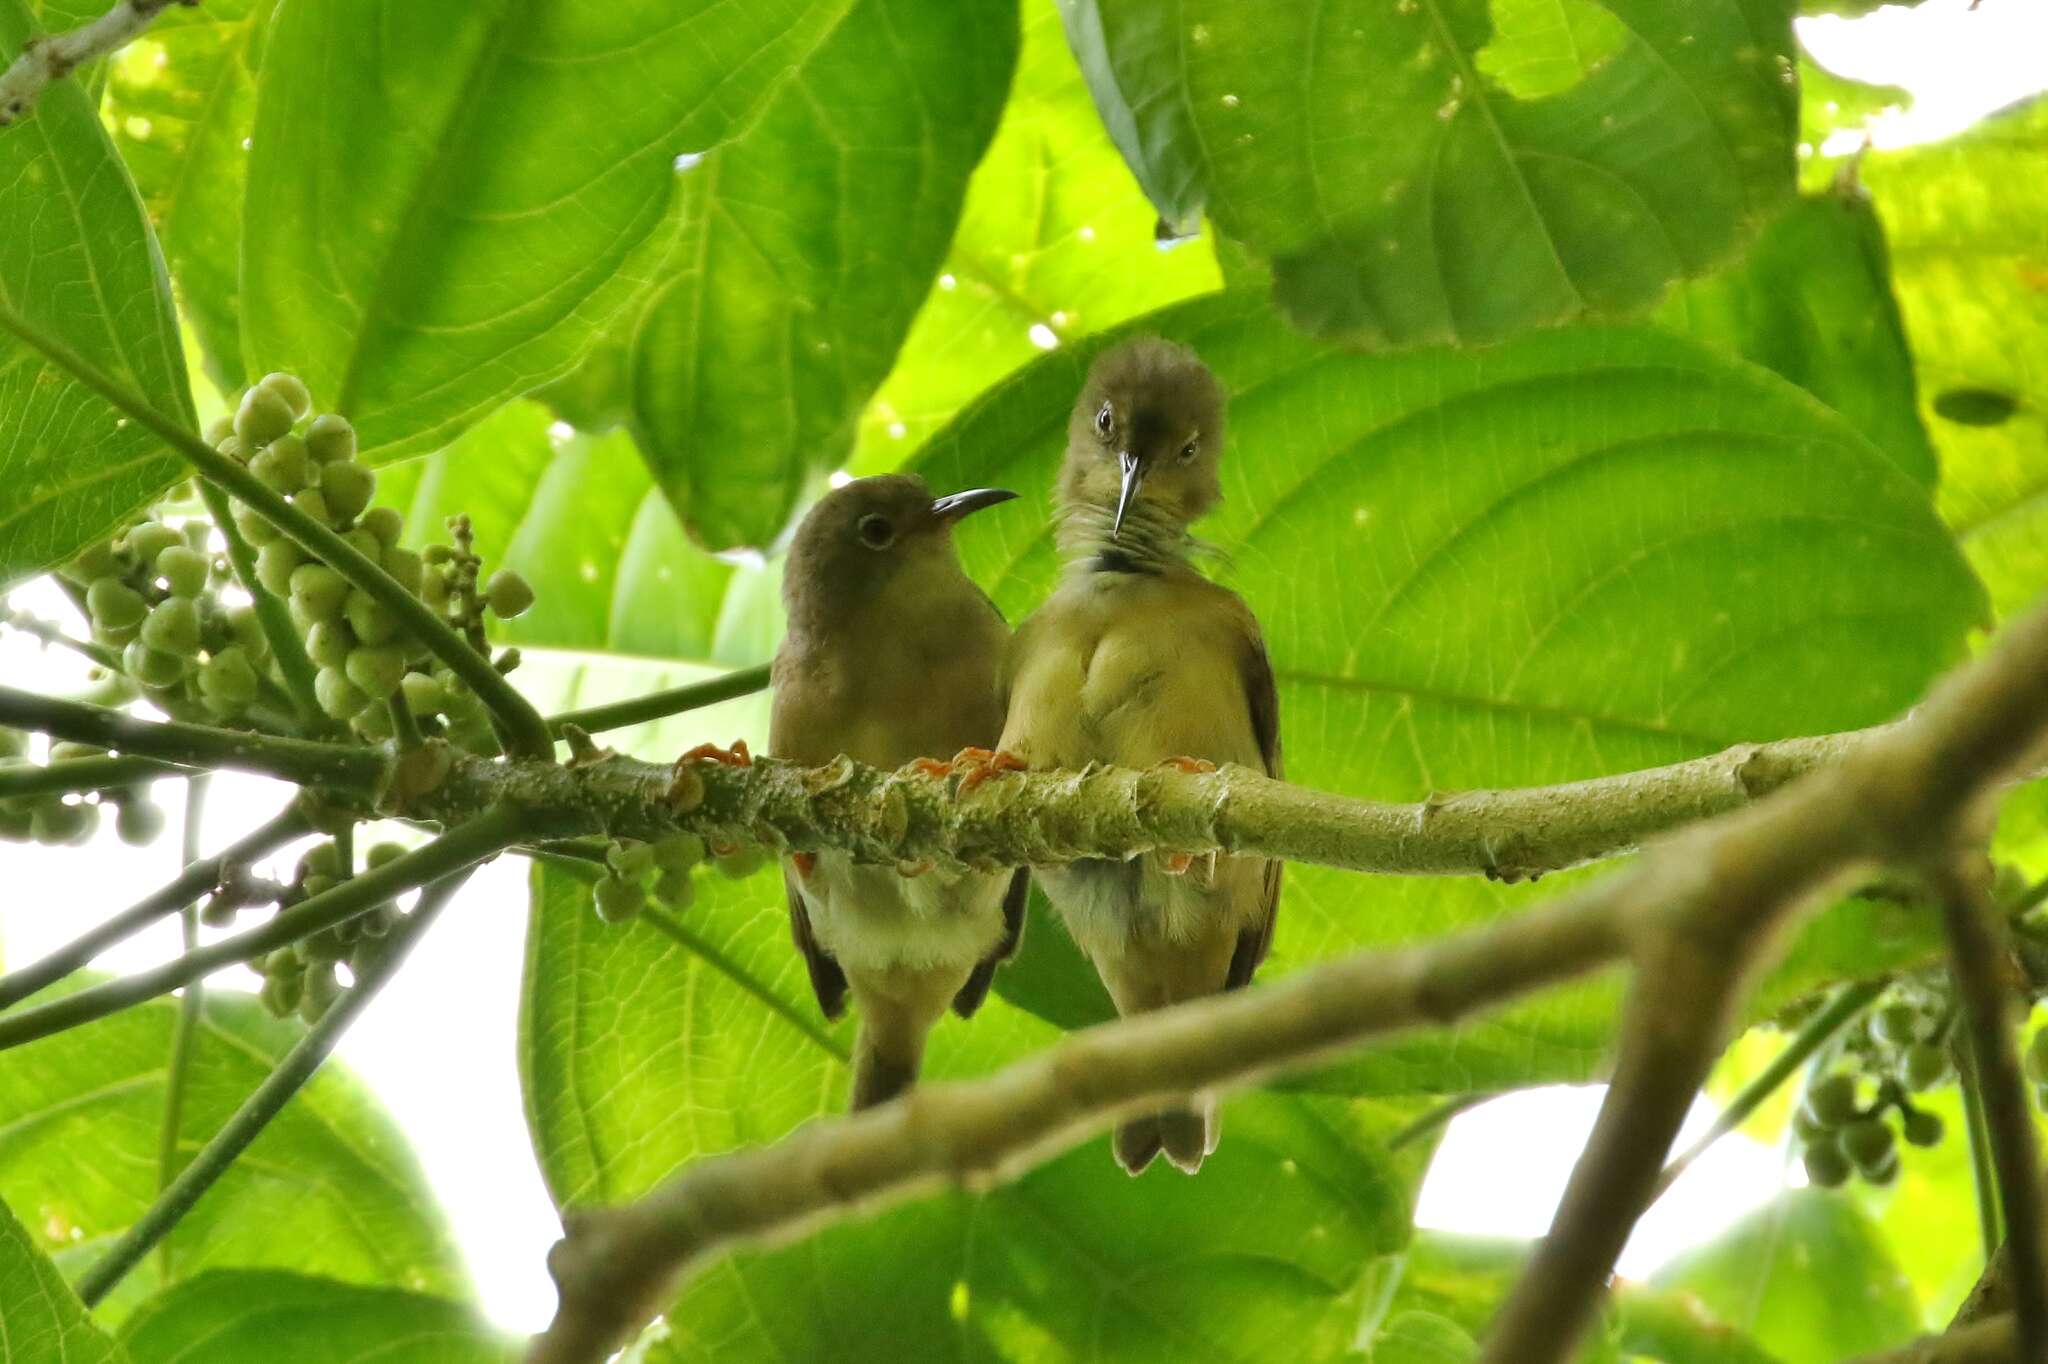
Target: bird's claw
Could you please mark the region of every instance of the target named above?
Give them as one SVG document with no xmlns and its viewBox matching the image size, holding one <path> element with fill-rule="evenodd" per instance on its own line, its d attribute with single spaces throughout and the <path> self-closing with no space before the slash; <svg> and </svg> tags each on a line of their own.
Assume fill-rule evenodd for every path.
<svg viewBox="0 0 2048 1364">
<path fill-rule="evenodd" d="M 1179 876 L 1188 872 L 1195 862 L 1195 855 L 1184 852 L 1161 855 L 1161 869 L 1168 875 Z"/>
<path fill-rule="evenodd" d="M 926 858 L 912 861 L 898 861 L 896 869 L 899 876 L 908 879 L 924 875 L 934 870 L 935 864 Z"/>
<path fill-rule="evenodd" d="M 709 742 L 701 743 L 686 751 L 675 760 L 674 766 L 679 767 L 691 763 L 708 760 L 735 767 L 751 766 L 753 760 L 745 740 L 739 738 L 729 747 L 723 747 Z"/>
<path fill-rule="evenodd" d="M 927 777 L 943 778 L 952 774 L 954 764 L 950 761 L 927 757 L 921 757 L 911 761 L 908 765 L 912 770 Z"/>
<path fill-rule="evenodd" d="M 956 754 L 949 764 L 949 768 L 962 769 L 965 773 L 958 788 L 961 795 L 971 792 L 984 782 L 1005 772 L 1021 772 L 1029 770 L 1029 765 L 1019 756 L 1002 749 L 992 750 L 976 747 L 967 747 Z"/>
<path fill-rule="evenodd" d="M 809 852 L 791 853 L 790 860 L 799 878 L 808 881 L 814 871 L 817 860 L 817 854 Z"/>
<path fill-rule="evenodd" d="M 1202 774 L 1217 772 L 1217 765 L 1209 760 L 1185 756 L 1172 756 L 1162 760 L 1157 766 L 1169 766 L 1187 774 Z"/>
</svg>

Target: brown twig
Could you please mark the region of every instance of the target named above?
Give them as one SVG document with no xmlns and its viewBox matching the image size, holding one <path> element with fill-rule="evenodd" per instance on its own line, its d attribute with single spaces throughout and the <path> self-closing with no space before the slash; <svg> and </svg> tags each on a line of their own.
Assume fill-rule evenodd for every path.
<svg viewBox="0 0 2048 1364">
<path fill-rule="evenodd" d="M 0 128 L 12 124 L 28 112 L 45 87 L 79 67 L 128 43 L 149 26 L 161 11 L 173 4 L 196 5 L 198 0 L 119 0 L 107 13 L 88 23 L 64 32 L 31 39 L 7 69 L 0 73 Z"/>
<path fill-rule="evenodd" d="M 1924 1337 L 1898 1349 L 1860 1357 L 1848 1364 L 2017 1364 L 2023 1357 L 2019 1352 L 2019 1336 L 2014 1316 L 1999 1314 L 1965 1326 L 1953 1327 L 1943 1334 Z"/>
</svg>

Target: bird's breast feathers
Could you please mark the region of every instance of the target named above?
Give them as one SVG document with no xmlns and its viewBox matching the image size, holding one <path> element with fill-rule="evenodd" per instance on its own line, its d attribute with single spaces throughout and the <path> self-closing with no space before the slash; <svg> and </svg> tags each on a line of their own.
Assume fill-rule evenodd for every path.
<svg viewBox="0 0 2048 1364">
<path fill-rule="evenodd" d="M 1010 873 L 952 872 L 935 868 L 907 878 L 891 867 L 858 864 L 842 853 L 824 851 L 796 881 L 819 944 L 848 971 L 877 971 L 900 967 L 923 969 L 941 965 L 968 968 L 989 954 L 1004 934 L 1003 901 Z"/>
</svg>

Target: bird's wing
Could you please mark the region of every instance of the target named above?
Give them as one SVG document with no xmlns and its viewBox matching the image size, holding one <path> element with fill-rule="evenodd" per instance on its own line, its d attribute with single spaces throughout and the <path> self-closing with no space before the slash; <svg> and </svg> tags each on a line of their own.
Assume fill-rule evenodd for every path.
<svg viewBox="0 0 2048 1364">
<path fill-rule="evenodd" d="M 1252 727 L 1267 775 L 1277 779 L 1283 775 L 1277 689 L 1269 657 L 1256 623 L 1247 613 L 1246 647 L 1241 665 L 1241 676 L 1248 701 Z M 1266 862 L 1262 888 L 1262 912 L 1240 934 L 1226 978 L 1226 990 L 1247 984 L 1270 948 L 1282 882 L 1284 864 L 1276 858 Z"/>
<path fill-rule="evenodd" d="M 988 995 L 996 969 L 1015 954 L 1021 942 L 1029 894 L 1030 876 L 1028 868 L 1019 868 L 1014 872 L 1003 903 L 1005 932 L 1003 937 L 975 967 L 952 1001 L 952 1008 L 961 1018 L 971 1017 Z"/>
<path fill-rule="evenodd" d="M 813 933 L 807 909 L 791 869 L 786 866 L 784 876 L 793 942 L 805 962 L 813 990 L 825 1019 L 835 1020 L 844 1013 L 848 984 L 847 979 L 839 963 L 817 941 Z"/>
</svg>

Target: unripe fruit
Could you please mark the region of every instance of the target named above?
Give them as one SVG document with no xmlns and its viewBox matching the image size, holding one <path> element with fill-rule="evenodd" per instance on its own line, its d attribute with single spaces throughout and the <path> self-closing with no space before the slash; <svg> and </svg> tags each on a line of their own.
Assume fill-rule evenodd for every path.
<svg viewBox="0 0 2048 1364">
<path fill-rule="evenodd" d="M 1887 1186 L 1895 1181 L 1900 1171 L 1900 1162 L 1896 1150 L 1892 1150 L 1880 1161 L 1868 1166 L 1858 1166 L 1859 1172 L 1867 1182 L 1875 1186 Z"/>
<path fill-rule="evenodd" d="M 57 741 L 52 744 L 49 750 L 49 759 L 54 762 L 93 758 L 104 756 L 107 750 L 94 745 L 75 741 Z"/>
<path fill-rule="evenodd" d="M 1806 1093 L 1805 1102 L 1809 1112 L 1817 1124 L 1825 1128 L 1838 1128 L 1856 1119 L 1858 1112 L 1856 1084 L 1854 1077 L 1845 1073 L 1836 1073 L 1827 1076 L 1813 1084 Z"/>
<path fill-rule="evenodd" d="M 252 604 L 242 601 L 228 607 L 226 617 L 230 632 L 234 640 L 250 658 L 251 662 L 259 665 L 268 659 L 270 650 L 268 637 L 264 633 L 260 621 Z"/>
<path fill-rule="evenodd" d="M 387 698 L 399 685 L 405 673 L 405 660 L 401 651 L 388 645 L 361 645 L 348 654 L 344 667 L 347 678 L 372 698 Z"/>
<path fill-rule="evenodd" d="M 450 597 L 450 582 L 445 569 L 430 566 L 424 569 L 418 595 L 425 604 L 437 611 L 444 611 Z"/>
<path fill-rule="evenodd" d="M 196 598 L 204 591 L 211 573 L 211 557 L 184 545 L 168 547 L 159 553 L 154 566 L 156 576 L 164 581 L 173 595 L 185 598 Z"/>
<path fill-rule="evenodd" d="M 410 550 L 395 546 L 384 550 L 381 562 L 385 571 L 409 593 L 416 596 L 420 593 L 423 581 L 423 570 L 421 558 Z"/>
<path fill-rule="evenodd" d="M 239 438 L 231 433 L 214 444 L 217 452 L 228 458 L 245 465 L 248 463 L 251 451 Z"/>
<path fill-rule="evenodd" d="M 355 636 L 345 622 L 323 620 L 314 624 L 306 634 L 305 645 L 308 656 L 316 666 L 340 668 L 344 666 L 350 653 L 356 646 Z"/>
<path fill-rule="evenodd" d="M 258 579 L 267 590 L 278 595 L 289 594 L 293 572 L 305 562 L 303 554 L 295 543 L 280 537 L 262 546 L 258 555 L 257 570 Z"/>
<path fill-rule="evenodd" d="M 687 908 L 694 901 L 694 879 L 690 872 L 671 869 L 662 871 L 656 878 L 654 885 L 654 895 L 670 908 L 679 910 Z"/>
<path fill-rule="evenodd" d="M 233 714 L 245 708 L 254 700 L 258 690 L 258 676 L 246 653 L 238 646 L 231 646 L 212 656 L 199 672 L 199 685 L 202 696 L 211 707 Z"/>
<path fill-rule="evenodd" d="M 201 629 L 198 611 L 194 602 L 188 598 L 172 597 L 161 602 L 150 611 L 142 626 L 139 638 L 142 643 L 155 650 L 188 658 L 196 654 L 201 647 Z"/>
<path fill-rule="evenodd" d="M 398 624 L 396 617 L 385 607 L 360 589 L 354 589 L 348 593 L 345 606 L 347 620 L 360 641 L 367 644 L 382 644 L 388 641 L 397 633 Z"/>
<path fill-rule="evenodd" d="M 290 402 L 280 394 L 259 384 L 245 392 L 236 414 L 234 424 L 235 435 L 247 449 L 254 450 L 266 445 L 291 429 L 295 419 Z"/>
<path fill-rule="evenodd" d="M 342 535 L 343 540 L 374 564 L 380 563 L 384 552 L 384 547 L 374 534 L 358 526 Z"/>
<path fill-rule="evenodd" d="M 374 494 L 375 476 L 368 468 L 347 460 L 325 464 L 321 471 L 320 487 L 332 515 L 339 521 L 348 521 L 364 511 Z"/>
<path fill-rule="evenodd" d="M 402 515 L 392 507 L 373 507 L 364 513 L 360 522 L 360 528 L 371 532 L 384 547 L 394 546 L 402 536 L 404 523 Z"/>
<path fill-rule="evenodd" d="M 370 846 L 365 855 L 365 863 L 368 869 L 374 870 L 389 864 L 404 856 L 407 850 L 404 845 L 393 842 L 381 842 Z"/>
<path fill-rule="evenodd" d="M 137 639 L 130 642 L 123 651 L 123 669 L 131 677 L 144 686 L 161 688 L 173 686 L 184 677 L 187 664 L 185 656 L 158 651 Z"/>
<path fill-rule="evenodd" d="M 233 431 L 233 414 L 227 414 L 213 420 L 206 425 L 202 433 L 203 439 L 217 448 L 221 442 L 232 437 Z"/>
<path fill-rule="evenodd" d="M 46 846 L 75 845 L 86 842 L 96 830 L 99 816 L 98 806 L 89 804 L 64 804 L 55 800 L 47 800 L 37 806 L 31 821 L 31 835 L 35 841 Z"/>
<path fill-rule="evenodd" d="M 304 382 L 294 375 L 286 372 L 272 372 L 258 381 L 257 387 L 268 390 L 284 402 L 294 421 L 304 417 L 311 409 L 311 396 Z"/>
<path fill-rule="evenodd" d="M 1944 1134 L 1944 1124 L 1937 1114 L 1924 1110 L 1907 1110 L 1902 1117 L 1902 1135 L 1907 1142 L 1918 1147 L 1929 1147 L 1939 1144 Z"/>
<path fill-rule="evenodd" d="M 315 679 L 315 694 L 322 711 L 338 720 L 351 720 L 371 702 L 369 696 L 348 679 L 342 670 L 330 666 L 319 669 Z"/>
<path fill-rule="evenodd" d="M 645 877 L 654 868 L 654 856 L 652 847 L 646 843 L 621 841 L 610 844 L 606 851 L 607 864 L 615 874 L 628 879 L 638 880 Z"/>
<path fill-rule="evenodd" d="M 508 619 L 519 616 L 533 605 L 535 596 L 532 588 L 520 574 L 508 569 L 501 569 L 491 575 L 485 590 L 485 597 L 490 610 L 501 618 Z"/>
<path fill-rule="evenodd" d="M 304 978 L 304 992 L 298 1006 L 298 1013 L 301 1020 L 309 1025 L 317 1023 L 339 998 L 341 989 L 330 965 L 323 963 L 308 970 Z"/>
<path fill-rule="evenodd" d="M 706 856 L 705 842 L 698 836 L 690 833 L 677 833 L 662 839 L 652 845 L 653 856 L 656 865 L 666 870 L 687 872 Z"/>
<path fill-rule="evenodd" d="M 310 452 L 316 461 L 325 464 L 353 459 L 357 448 L 355 431 L 346 419 L 337 414 L 328 413 L 315 417 L 308 427 L 305 438 Z"/>
<path fill-rule="evenodd" d="M 372 703 L 363 710 L 350 722 L 355 733 L 370 742 L 381 742 L 391 738 L 395 733 L 395 723 L 387 705 L 377 704 L 378 698 L 373 696 Z"/>
<path fill-rule="evenodd" d="M 301 564 L 291 575 L 290 592 L 292 603 L 310 622 L 339 620 L 350 591 L 347 581 L 332 569 L 322 563 Z"/>
<path fill-rule="evenodd" d="M 1890 1126 L 1880 1118 L 1873 1117 L 1858 1120 L 1843 1128 L 1840 1134 L 1840 1143 L 1844 1154 L 1861 1169 L 1873 1168 L 1892 1156 L 1894 1149 L 1894 1135 Z"/>
<path fill-rule="evenodd" d="M 182 537 L 176 529 L 154 520 L 143 522 L 130 529 L 124 538 L 124 547 L 137 563 L 153 564 L 156 558 L 165 548 L 183 543 Z"/>
<path fill-rule="evenodd" d="M 131 846 L 146 846 L 160 836 L 166 822 L 161 807 L 146 799 L 137 798 L 123 803 L 119 808 L 116 820 L 116 831 L 122 842 Z"/>
<path fill-rule="evenodd" d="M 1832 1139 L 1824 1139 L 1807 1144 L 1802 1153 L 1802 1162 L 1810 1183 L 1821 1188 L 1837 1188 L 1846 1183 L 1852 1172 L 1852 1163 Z"/>
<path fill-rule="evenodd" d="M 638 883 L 608 873 L 599 879 L 594 888 L 594 904 L 599 918 L 608 923 L 620 923 L 635 917 L 645 906 L 645 892 Z"/>
<path fill-rule="evenodd" d="M 766 863 L 766 854 L 759 845 L 747 844 L 730 853 L 713 857 L 714 864 L 719 873 L 731 879 L 743 879 L 752 875 Z"/>
<path fill-rule="evenodd" d="M 446 691 L 440 680 L 427 673 L 412 672 L 405 675 L 401 683 L 406 702 L 416 715 L 430 715 L 440 713 L 446 703 Z"/>
<path fill-rule="evenodd" d="M 290 503 L 306 516 L 322 525 L 332 527 L 335 519 L 322 493 L 317 488 L 310 488 L 291 494 Z"/>
<path fill-rule="evenodd" d="M 63 571 L 64 575 L 76 584 L 84 585 L 117 574 L 119 567 L 112 542 L 100 540 L 80 551 Z"/>
<path fill-rule="evenodd" d="M 250 472 L 279 494 L 289 496 L 307 487 L 311 479 L 312 463 L 303 442 L 294 436 L 287 435 L 279 438 L 252 458 L 249 463 Z"/>
<path fill-rule="evenodd" d="M 235 526 L 249 544 L 259 549 L 280 538 L 281 534 L 267 518 L 252 508 L 237 504 L 232 513 Z"/>
<path fill-rule="evenodd" d="M 93 582 L 87 590 L 87 607 L 94 623 L 104 628 L 120 630 L 139 626 L 147 614 L 147 603 L 141 595 L 116 578 L 102 578 Z"/>
<path fill-rule="evenodd" d="M 1901 1078 L 1907 1087 L 1915 1091 L 1923 1091 L 1934 1087 L 1947 1078 L 1950 1068 L 1948 1056 L 1942 1048 L 1928 1043 L 1915 1043 L 1904 1052 L 1901 1068 Z"/>
</svg>

